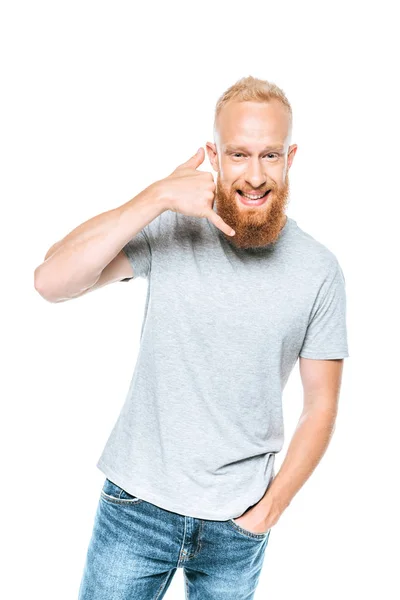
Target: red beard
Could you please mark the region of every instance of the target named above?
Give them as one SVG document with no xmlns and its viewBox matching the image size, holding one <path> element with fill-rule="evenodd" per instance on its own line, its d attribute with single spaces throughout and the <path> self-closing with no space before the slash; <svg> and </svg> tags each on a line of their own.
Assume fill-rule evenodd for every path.
<svg viewBox="0 0 400 600">
<path fill-rule="evenodd" d="M 267 189 L 271 189 L 266 202 L 258 207 L 240 205 L 236 190 L 241 188 L 233 188 L 227 194 L 222 186 L 219 174 L 218 173 L 215 193 L 216 211 L 226 223 L 234 229 L 236 233 L 232 236 L 225 235 L 226 239 L 239 248 L 259 247 L 274 243 L 278 239 L 280 231 L 286 222 L 285 210 L 289 196 L 289 180 L 287 175 L 283 186 L 279 188 L 275 185 L 269 184 Z M 243 185 L 243 189 L 247 189 L 247 186 Z"/>
</svg>

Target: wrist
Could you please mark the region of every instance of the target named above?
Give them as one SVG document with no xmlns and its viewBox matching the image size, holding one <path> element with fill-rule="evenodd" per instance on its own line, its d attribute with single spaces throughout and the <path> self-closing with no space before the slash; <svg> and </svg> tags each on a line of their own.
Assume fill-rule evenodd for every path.
<svg viewBox="0 0 400 600">
<path fill-rule="evenodd" d="M 150 185 L 148 189 L 150 189 L 155 202 L 162 212 L 170 209 L 170 200 L 165 183 L 164 179 L 162 179 L 157 181 Z"/>
<path fill-rule="evenodd" d="M 290 495 L 287 490 L 281 489 L 277 485 L 273 486 L 274 482 L 273 481 L 266 493 L 271 503 L 283 512 L 289 505 L 292 499 Z"/>
</svg>

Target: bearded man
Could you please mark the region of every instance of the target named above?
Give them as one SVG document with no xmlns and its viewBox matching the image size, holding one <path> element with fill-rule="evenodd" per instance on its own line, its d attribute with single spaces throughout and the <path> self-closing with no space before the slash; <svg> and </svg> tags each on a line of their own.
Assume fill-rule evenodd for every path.
<svg viewBox="0 0 400 600">
<path fill-rule="evenodd" d="M 286 212 L 289 193 L 288 174 L 298 147 L 291 143 L 292 111 L 284 92 L 275 84 L 247 76 L 230 87 L 216 103 L 213 141 L 206 144 L 208 158 L 217 175 L 198 169 L 205 159 L 204 147 L 165 178 L 153 183 L 129 201 L 82 224 L 50 248 L 43 263 L 35 270 L 35 289 L 50 302 L 64 302 L 114 282 L 146 278 L 148 286 L 138 357 L 126 400 L 96 466 L 105 476 L 79 591 L 80 600 L 117 600 L 163 598 L 178 567 L 183 569 L 187 596 L 194 600 L 250 600 L 257 587 L 271 530 L 317 465 L 327 447 L 335 422 L 344 358 L 348 356 L 344 274 L 334 253 L 306 232 Z M 283 448 L 282 392 L 298 359 L 305 405 L 279 473 L 274 470 L 275 455 Z"/>
</svg>

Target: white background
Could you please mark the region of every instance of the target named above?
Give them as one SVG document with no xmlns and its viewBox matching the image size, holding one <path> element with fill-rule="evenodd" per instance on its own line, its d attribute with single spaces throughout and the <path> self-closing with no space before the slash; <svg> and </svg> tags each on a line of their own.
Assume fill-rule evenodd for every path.
<svg viewBox="0 0 400 600">
<path fill-rule="evenodd" d="M 1 536 L 7 559 L 2 561 L 2 596 L 9 599 L 36 597 L 47 600 L 76 598 L 104 474 L 94 467 L 125 399 L 137 355 L 146 288 L 145 279 L 111 285 L 68 303 L 49 304 L 34 290 L 33 273 L 50 246 L 83 221 L 126 202 L 152 182 L 165 176 L 212 139 L 213 110 L 218 97 L 239 78 L 250 75 L 273 81 L 283 89 L 292 105 L 294 118 L 292 143 L 299 145 L 290 173 L 291 198 L 287 214 L 336 254 L 345 275 L 347 289 L 349 357 L 345 361 L 338 419 L 334 438 L 320 464 L 272 530 L 256 598 L 325 600 L 378 597 L 387 600 L 398 597 L 399 482 L 399 398 L 398 188 L 392 175 L 397 175 L 399 135 L 398 35 L 393 2 L 224 2 L 148 3 L 88 1 L 72 2 L 10 2 L 2 6 L 0 18 L 1 70 L 2 341 Z M 301 411 L 302 393 L 297 364 L 284 391 L 285 446 L 275 462 L 279 469 Z M 182 570 L 178 570 L 165 598 L 184 598 Z M 207 158 L 200 168 L 212 171 Z"/>
</svg>

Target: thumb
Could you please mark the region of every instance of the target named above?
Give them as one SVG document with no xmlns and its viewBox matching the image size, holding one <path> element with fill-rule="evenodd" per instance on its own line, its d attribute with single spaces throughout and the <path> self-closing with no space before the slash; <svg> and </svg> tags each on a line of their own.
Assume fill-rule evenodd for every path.
<svg viewBox="0 0 400 600">
<path fill-rule="evenodd" d="M 196 169 L 203 162 L 205 157 L 205 153 L 203 147 L 200 147 L 196 153 L 190 158 L 185 162 L 181 164 L 178 168 L 189 168 Z"/>
</svg>

